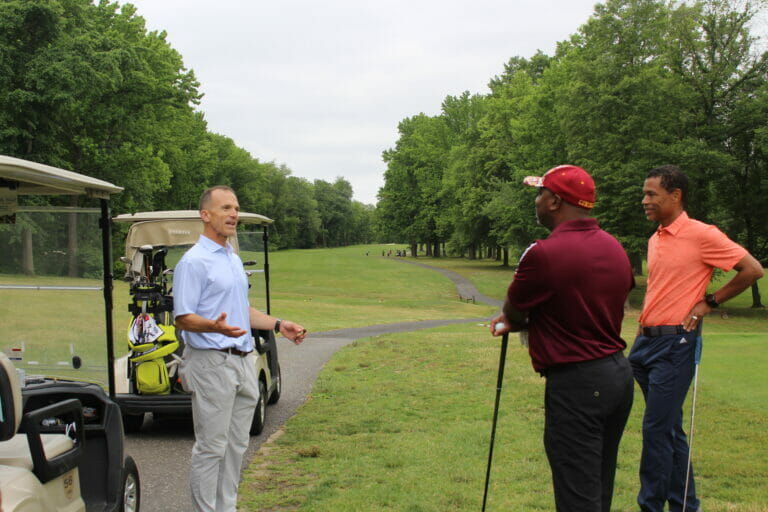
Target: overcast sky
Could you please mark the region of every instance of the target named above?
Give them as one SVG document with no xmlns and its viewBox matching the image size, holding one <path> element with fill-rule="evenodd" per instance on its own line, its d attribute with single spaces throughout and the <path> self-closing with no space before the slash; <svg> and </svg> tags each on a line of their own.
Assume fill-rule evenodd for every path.
<svg viewBox="0 0 768 512">
<path fill-rule="evenodd" d="M 285 164 L 295 176 L 332 182 L 340 175 L 352 184 L 355 200 L 374 205 L 385 167 L 380 155 L 398 139 L 397 126 L 402 119 L 423 112 L 431 116 L 439 113 L 442 100 L 449 95 L 487 93 L 489 79 L 503 72 L 503 65 L 513 56 L 530 57 L 539 49 L 552 56 L 556 44 L 576 32 L 592 13 L 595 0 L 275 0 L 133 0 L 149 30 L 166 30 L 170 44 L 182 55 L 186 67 L 194 70 L 204 96 L 201 106 L 210 130 L 229 137 L 259 160 Z"/>
</svg>

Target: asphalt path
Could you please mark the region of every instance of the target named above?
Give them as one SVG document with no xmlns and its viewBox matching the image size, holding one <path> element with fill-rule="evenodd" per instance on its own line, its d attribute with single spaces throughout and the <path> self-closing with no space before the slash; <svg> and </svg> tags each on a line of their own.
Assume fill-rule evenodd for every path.
<svg viewBox="0 0 768 512">
<path fill-rule="evenodd" d="M 282 391 L 279 403 L 268 406 L 265 428 L 260 436 L 252 436 L 248 451 L 244 458 L 244 466 L 250 464 L 259 447 L 278 431 L 306 399 L 320 371 L 337 350 L 357 339 L 385 334 L 408 332 L 445 325 L 475 322 L 487 322 L 489 318 L 475 318 L 382 324 L 358 328 L 342 329 L 309 334 L 301 345 L 297 346 L 282 337 L 278 339 L 278 356 L 282 373 Z M 126 436 L 125 452 L 134 458 L 138 466 L 141 483 L 141 511 L 146 512 L 181 512 L 191 510 L 188 482 L 189 460 L 194 438 L 191 418 L 161 418 L 156 420 L 148 414 L 141 431 Z M 463 297 L 474 297 L 476 301 L 500 307 L 501 301 L 484 296 L 478 292 L 470 282 L 454 272 L 402 259 L 396 260 L 419 265 L 441 272 L 456 284 L 458 293 Z"/>
</svg>

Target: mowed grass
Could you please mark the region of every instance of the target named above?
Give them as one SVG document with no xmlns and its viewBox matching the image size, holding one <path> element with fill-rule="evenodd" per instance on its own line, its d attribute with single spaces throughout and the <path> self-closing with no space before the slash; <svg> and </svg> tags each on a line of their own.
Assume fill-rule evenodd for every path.
<svg viewBox="0 0 768 512">
<path fill-rule="evenodd" d="M 243 510 L 371 511 L 386 510 L 425 511 L 480 510 L 482 498 L 499 359 L 499 340 L 489 336 L 487 326 L 471 323 L 405 334 L 380 336 L 357 341 L 336 354 L 323 370 L 309 398 L 285 427 L 283 434 L 262 448 L 243 477 L 239 507 Z M 727 314 L 707 318 L 704 353 L 700 372 L 694 444 L 694 461 L 699 492 L 706 511 L 768 511 L 768 388 L 765 374 L 768 315 L 738 307 L 752 302 L 742 295 L 724 308 Z M 512 334 L 506 363 L 489 498 L 488 510 L 554 510 L 549 470 L 542 446 L 544 380 L 532 371 L 528 354 Z M 635 511 L 644 402 L 638 388 L 634 406 L 621 447 L 613 511 Z M 483 294 L 502 298 L 512 272 L 493 261 L 419 258 L 420 262 L 443 266 L 472 279 Z M 639 311 L 631 308 L 624 323 L 624 336 L 631 344 Z M 690 403 L 684 413 L 686 428 L 690 420 Z M 422 274 L 430 270 L 403 265 Z"/>
<path fill-rule="evenodd" d="M 464 303 L 458 300 L 455 286 L 440 274 L 396 261 L 395 257 L 381 257 L 381 251 L 392 246 L 372 245 L 330 249 L 290 250 L 270 253 L 271 311 L 273 315 L 298 321 L 311 332 L 396 322 L 441 319 L 490 317 L 496 309 L 485 305 Z M 264 309 L 265 305 L 261 274 L 251 276 L 251 301 L 258 309 Z M 262 255 L 243 253 L 244 260 L 254 255 L 262 264 Z"/>
</svg>

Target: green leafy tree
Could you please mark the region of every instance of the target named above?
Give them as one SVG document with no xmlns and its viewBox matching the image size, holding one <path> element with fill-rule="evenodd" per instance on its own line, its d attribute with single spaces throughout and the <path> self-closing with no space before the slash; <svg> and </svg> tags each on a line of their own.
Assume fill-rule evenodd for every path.
<svg viewBox="0 0 768 512">
<path fill-rule="evenodd" d="M 339 176 L 332 184 L 323 180 L 314 180 L 314 196 L 317 203 L 320 220 L 320 227 L 318 245 L 325 247 L 331 247 L 349 245 L 352 239 L 351 231 L 352 227 L 352 188 L 350 183 Z"/>
</svg>

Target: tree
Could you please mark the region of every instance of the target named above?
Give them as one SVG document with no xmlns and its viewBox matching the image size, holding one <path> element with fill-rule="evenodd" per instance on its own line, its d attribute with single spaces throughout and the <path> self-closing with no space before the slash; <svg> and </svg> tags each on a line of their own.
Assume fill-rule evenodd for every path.
<svg viewBox="0 0 768 512">
<path fill-rule="evenodd" d="M 692 104 L 690 111 L 691 126 L 688 139 L 693 147 L 700 148 L 699 155 L 707 158 L 692 162 L 702 169 L 702 183 L 708 184 L 698 198 L 709 207 L 701 210 L 702 218 L 717 222 L 728 234 L 741 243 L 757 258 L 766 263 L 768 259 L 768 207 L 765 200 L 768 189 L 768 158 L 765 121 L 768 110 L 768 52 L 755 52 L 756 38 L 750 34 L 749 26 L 766 2 L 737 3 L 720 0 L 708 0 L 689 7 L 682 6 L 674 15 L 675 37 L 669 46 L 667 55 L 672 69 L 690 89 Z M 753 307 L 762 307 L 758 284 L 752 285 Z"/>
<path fill-rule="evenodd" d="M 323 247 L 331 247 L 349 245 L 351 240 L 352 199 L 352 188 L 349 182 L 339 176 L 333 184 L 320 180 L 314 180 L 314 196 L 317 203 L 320 220 L 320 228 L 318 244 Z"/>
<path fill-rule="evenodd" d="M 395 147 L 384 152 L 383 158 L 388 167 L 385 173 L 385 184 L 379 192 L 377 214 L 379 224 L 392 241 L 406 242 L 410 245 L 412 255 L 416 256 L 418 243 L 428 243 L 428 254 L 433 254 L 440 241 L 444 240 L 446 225 L 441 221 L 445 196 L 442 190 L 446 156 L 449 149 L 448 128 L 443 117 L 431 117 L 422 113 L 400 122 L 398 128 L 400 135 Z"/>
</svg>

